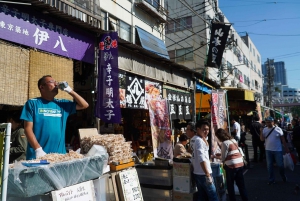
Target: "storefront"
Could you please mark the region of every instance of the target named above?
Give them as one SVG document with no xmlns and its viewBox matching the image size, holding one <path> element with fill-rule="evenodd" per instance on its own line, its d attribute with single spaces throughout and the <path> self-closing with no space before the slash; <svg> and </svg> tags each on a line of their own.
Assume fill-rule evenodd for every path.
<svg viewBox="0 0 300 201">
<path fill-rule="evenodd" d="M 13 110 L 20 110 L 27 100 L 33 98 L 41 96 L 37 86 L 38 79 L 45 75 L 51 75 L 56 81 L 67 81 L 71 88 L 80 94 L 91 106 L 87 109 L 79 112 L 69 118 L 67 125 L 66 143 L 70 143 L 72 138 L 76 137 L 76 130 L 79 126 L 84 127 L 92 126 L 94 121 L 93 116 L 93 96 L 92 92 L 94 88 L 92 79 L 95 65 L 94 57 L 94 51 L 96 35 L 97 34 L 80 29 L 64 20 L 60 20 L 52 15 L 46 15 L 33 6 L 29 6 L 13 4 L 6 4 L 0 3 L 0 51 L 1 55 L 0 60 L 1 72 L 0 79 L 0 83 L 3 93 L 0 99 L 1 111 L 1 122 L 6 122 L 6 114 Z M 55 98 L 74 99 L 66 93 L 60 92 Z"/>
<path fill-rule="evenodd" d="M 250 90 L 245 89 L 231 88 L 223 88 L 227 90 L 228 105 L 228 109 L 230 117 L 231 118 L 235 118 L 239 123 L 243 123 L 246 127 L 251 124 L 252 118 L 252 114 L 258 111 L 256 111 L 257 107 L 256 101 L 254 99 L 254 92 Z"/>
</svg>

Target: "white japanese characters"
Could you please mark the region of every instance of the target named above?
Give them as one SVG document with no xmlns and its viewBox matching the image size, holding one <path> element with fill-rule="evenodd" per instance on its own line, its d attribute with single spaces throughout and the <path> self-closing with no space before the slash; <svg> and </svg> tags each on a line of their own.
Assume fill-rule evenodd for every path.
<svg viewBox="0 0 300 201">
<path fill-rule="evenodd" d="M 112 116 L 116 116 L 115 115 L 113 108 L 114 109 L 113 103 L 114 105 L 113 94 L 114 93 L 113 90 L 112 83 L 114 80 L 112 77 L 111 72 L 112 68 L 110 63 L 108 63 L 106 69 L 105 67 L 106 72 L 105 87 L 105 96 L 106 94 L 105 103 L 106 113 L 103 115 L 108 119 L 106 120 L 111 120 Z M 113 60 L 113 57 L 105 57 L 104 60 L 107 61 Z"/>
</svg>

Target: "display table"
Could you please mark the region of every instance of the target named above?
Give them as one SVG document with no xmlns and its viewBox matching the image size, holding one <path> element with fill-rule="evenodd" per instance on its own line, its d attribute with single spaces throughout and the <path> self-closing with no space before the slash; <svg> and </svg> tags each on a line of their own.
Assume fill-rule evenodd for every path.
<svg viewBox="0 0 300 201">
<path fill-rule="evenodd" d="M 8 184 L 8 195 L 16 197 L 29 197 L 44 194 L 48 192 L 61 189 L 65 187 L 80 183 L 86 181 L 98 178 L 102 175 L 103 167 L 104 163 L 106 163 L 105 156 L 95 156 L 91 157 L 86 157 L 82 159 L 79 159 L 65 162 L 55 163 L 47 165 L 35 167 L 27 167 L 20 164 L 16 167 L 9 169 Z"/>
</svg>

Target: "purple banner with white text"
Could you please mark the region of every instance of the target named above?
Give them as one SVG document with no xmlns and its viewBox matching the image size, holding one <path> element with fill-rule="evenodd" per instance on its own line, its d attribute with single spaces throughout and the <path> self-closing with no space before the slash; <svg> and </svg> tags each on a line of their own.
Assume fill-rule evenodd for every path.
<svg viewBox="0 0 300 201">
<path fill-rule="evenodd" d="M 12 4 L 6 4 L 0 3 L 0 39 L 6 40 L 49 52 L 70 58 L 94 64 L 94 36 L 84 31 L 75 26 L 71 26 L 66 23 L 56 20 L 49 15 L 38 12 L 31 6 L 24 6 Z"/>
<path fill-rule="evenodd" d="M 99 49 L 98 83 L 97 84 L 97 100 L 95 112 L 95 116 L 107 123 L 121 123 L 121 115 L 119 93 L 118 65 L 118 36 L 117 32 L 111 32 L 106 34 L 102 34 L 100 38 Z"/>
</svg>

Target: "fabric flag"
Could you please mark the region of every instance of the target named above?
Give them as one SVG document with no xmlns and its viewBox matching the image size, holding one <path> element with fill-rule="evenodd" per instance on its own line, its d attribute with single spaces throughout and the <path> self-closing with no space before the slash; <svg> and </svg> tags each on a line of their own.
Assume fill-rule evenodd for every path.
<svg viewBox="0 0 300 201">
<path fill-rule="evenodd" d="M 112 32 L 101 35 L 99 46 L 99 54 L 98 71 L 97 94 L 97 99 L 95 111 L 95 116 L 107 123 L 121 123 L 121 116 L 119 94 L 118 66 L 118 36 L 117 32 Z"/>
<path fill-rule="evenodd" d="M 209 52 L 208 50 L 207 62 L 206 64 L 207 66 L 219 68 L 220 64 L 221 66 L 222 57 L 225 47 L 229 32 L 230 28 L 230 25 L 227 25 L 219 23 L 214 23 L 213 21 L 212 26 L 210 39 Z"/>
<path fill-rule="evenodd" d="M 228 113 L 226 105 L 226 91 L 220 90 L 213 90 L 211 96 L 211 130 L 212 154 L 215 153 L 215 152 L 218 147 L 218 140 L 216 136 L 215 135 L 216 132 L 219 128 L 228 129 L 228 122 L 227 124 L 228 117 L 227 115 Z"/>
<path fill-rule="evenodd" d="M 173 157 L 173 150 L 171 138 L 172 133 L 171 131 L 170 118 L 168 106 L 168 103 L 166 99 L 153 99 L 148 101 L 149 114 L 150 118 L 150 123 L 152 136 L 153 148 L 154 157 L 158 157 L 168 159 L 172 159 Z"/>
</svg>

